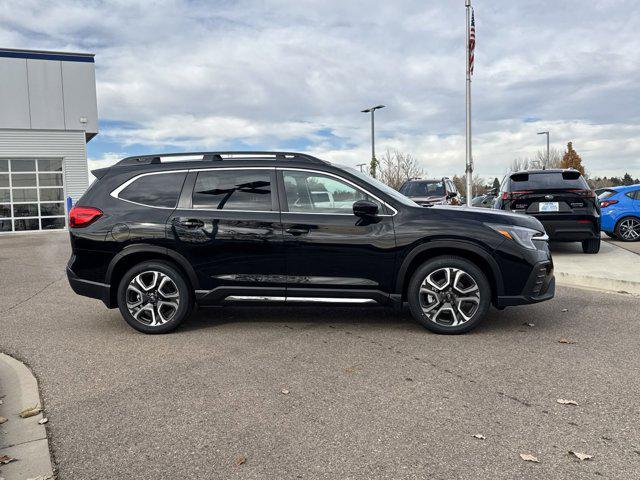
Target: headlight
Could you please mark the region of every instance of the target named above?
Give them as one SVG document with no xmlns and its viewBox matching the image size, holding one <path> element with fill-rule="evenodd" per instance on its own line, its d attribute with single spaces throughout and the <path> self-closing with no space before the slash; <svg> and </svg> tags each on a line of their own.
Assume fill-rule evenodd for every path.
<svg viewBox="0 0 640 480">
<path fill-rule="evenodd" d="M 514 241 L 525 248 L 535 250 L 536 248 L 534 241 L 548 241 L 548 236 L 544 232 L 524 227 L 508 225 L 492 224 L 486 223 L 485 225 L 492 229 L 504 237 Z"/>
</svg>

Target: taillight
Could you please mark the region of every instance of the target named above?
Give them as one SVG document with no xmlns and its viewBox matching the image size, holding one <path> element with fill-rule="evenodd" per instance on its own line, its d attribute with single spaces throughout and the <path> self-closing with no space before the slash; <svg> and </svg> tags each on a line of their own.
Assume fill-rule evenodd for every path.
<svg viewBox="0 0 640 480">
<path fill-rule="evenodd" d="M 74 206 L 69 213 L 69 226 L 73 228 L 81 228 L 86 227 L 94 222 L 103 215 L 102 211 L 94 207 Z"/>
<path fill-rule="evenodd" d="M 573 193 L 575 193 L 583 197 L 589 198 L 593 198 L 596 196 L 594 191 L 593 191 L 589 189 L 570 189 L 569 191 Z"/>
<path fill-rule="evenodd" d="M 619 203 L 619 201 L 617 200 L 606 200 L 600 202 L 600 207 L 602 208 Z"/>
<path fill-rule="evenodd" d="M 524 195 L 533 193 L 533 191 L 514 191 L 510 192 L 503 192 L 502 195 L 502 200 L 510 200 L 515 198 L 521 195 Z"/>
</svg>

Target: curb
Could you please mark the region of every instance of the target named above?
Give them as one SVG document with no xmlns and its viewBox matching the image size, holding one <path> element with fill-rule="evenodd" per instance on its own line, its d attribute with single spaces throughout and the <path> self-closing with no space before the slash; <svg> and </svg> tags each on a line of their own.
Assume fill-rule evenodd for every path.
<svg viewBox="0 0 640 480">
<path fill-rule="evenodd" d="M 621 280 L 585 275 L 581 275 L 556 271 L 555 269 L 554 274 L 558 285 L 574 287 L 581 287 L 598 290 L 617 293 L 623 293 L 635 295 L 640 295 L 640 282 Z"/>
<path fill-rule="evenodd" d="M 8 420 L 0 426 L 0 457 L 6 455 L 16 459 L 7 464 L 0 465 L 0 477 L 6 480 L 43 479 L 53 478 L 53 472 L 45 426 L 38 423 L 43 417 L 42 413 L 24 419 L 17 416 L 21 411 L 36 406 L 42 407 L 36 378 L 24 364 L 5 354 L 0 353 L 0 396 L 2 400 L 0 407 L 0 415 Z"/>
</svg>

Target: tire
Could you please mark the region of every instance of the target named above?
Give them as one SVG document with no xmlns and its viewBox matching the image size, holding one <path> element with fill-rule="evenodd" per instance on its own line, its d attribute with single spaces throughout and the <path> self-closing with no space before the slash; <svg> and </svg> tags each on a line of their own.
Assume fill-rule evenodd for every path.
<svg viewBox="0 0 640 480">
<path fill-rule="evenodd" d="M 627 242 L 631 242 L 640 240 L 640 218 L 632 216 L 624 217 L 617 222 L 614 232 L 619 240 Z"/>
<path fill-rule="evenodd" d="M 484 318 L 490 306 L 492 293 L 487 277 L 475 264 L 461 257 L 449 256 L 440 256 L 427 261 L 416 270 L 412 276 L 408 286 L 407 297 L 411 313 L 416 320 L 430 331 L 441 334 L 459 334 L 468 332 L 477 326 Z M 456 298 L 475 298 L 475 300 L 455 303 Z M 429 293 L 420 290 L 424 283 L 429 289 Z M 455 281 L 456 289 L 452 288 Z"/>
<path fill-rule="evenodd" d="M 163 261 L 146 261 L 136 265 L 128 271 L 123 276 L 118 287 L 117 298 L 119 310 L 127 323 L 136 330 L 148 334 L 156 334 L 167 333 L 178 327 L 190 314 L 193 308 L 194 298 L 192 289 L 182 273 L 170 263 Z"/>
<path fill-rule="evenodd" d="M 596 254 L 600 251 L 601 241 L 600 237 L 595 239 L 582 240 L 582 247 L 583 253 L 590 254 Z"/>
<path fill-rule="evenodd" d="M 613 233 L 607 232 L 606 231 L 604 232 L 609 238 L 614 239 L 618 239 L 618 236 Z"/>
</svg>

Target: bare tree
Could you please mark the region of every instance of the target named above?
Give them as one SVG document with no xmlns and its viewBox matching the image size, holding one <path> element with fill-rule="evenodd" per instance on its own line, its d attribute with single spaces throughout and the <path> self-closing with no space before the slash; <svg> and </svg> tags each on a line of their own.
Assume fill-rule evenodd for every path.
<svg viewBox="0 0 640 480">
<path fill-rule="evenodd" d="M 508 171 L 513 172 L 534 169 L 560 168 L 562 162 L 563 152 L 554 147 L 549 150 L 549 158 L 547 159 L 546 149 L 544 150 L 538 150 L 534 156 L 530 157 L 515 158 L 511 163 Z"/>
<path fill-rule="evenodd" d="M 379 173 L 379 179 L 394 189 L 398 189 L 403 183 L 411 178 L 419 177 L 424 175 L 424 171 L 420 166 L 418 160 L 411 155 L 395 150 L 392 152 L 388 148 L 382 158 Z"/>
</svg>

